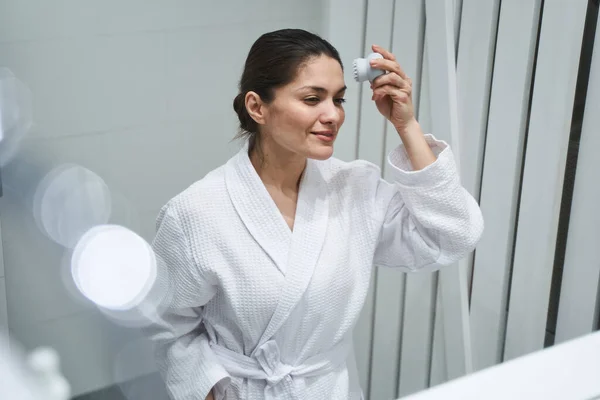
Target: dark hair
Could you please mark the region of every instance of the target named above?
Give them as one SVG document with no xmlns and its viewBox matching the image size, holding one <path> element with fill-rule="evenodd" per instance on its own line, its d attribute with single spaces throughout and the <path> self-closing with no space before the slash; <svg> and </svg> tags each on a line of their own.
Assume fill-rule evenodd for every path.
<svg viewBox="0 0 600 400">
<path fill-rule="evenodd" d="M 266 104 L 273 102 L 275 89 L 285 85 L 294 80 L 300 67 L 312 58 L 322 55 L 328 56 L 338 61 L 343 70 L 343 65 L 338 52 L 331 44 L 319 36 L 301 29 L 282 29 L 261 35 L 253 44 L 247 57 L 239 85 L 239 93 L 233 101 L 233 107 L 239 118 L 240 130 L 236 138 L 249 137 L 251 151 L 258 138 L 258 125 L 249 114 L 245 106 L 245 96 L 250 91 L 256 92 Z"/>
</svg>

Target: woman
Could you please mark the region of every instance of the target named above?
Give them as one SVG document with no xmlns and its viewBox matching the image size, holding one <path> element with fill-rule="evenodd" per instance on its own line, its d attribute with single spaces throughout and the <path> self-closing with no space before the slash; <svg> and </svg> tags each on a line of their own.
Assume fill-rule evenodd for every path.
<svg viewBox="0 0 600 400">
<path fill-rule="evenodd" d="M 482 232 L 483 220 L 476 201 L 462 188 L 449 146 L 422 132 L 412 110 L 411 82 L 389 51 L 373 45 L 373 49 L 385 58 L 373 61 L 373 67 L 389 71 L 372 83 L 373 99 L 380 113 L 394 125 L 403 144 L 389 153 L 395 184 L 381 180 L 379 167 L 364 161 L 343 162 L 332 157 L 333 145 L 344 120 L 343 98 L 345 86 L 340 55 L 328 42 L 306 31 L 287 29 L 261 35 L 250 50 L 234 104 L 247 145 L 239 153 L 168 202 L 159 213 L 154 249 L 168 271 L 168 309 L 153 325 L 152 337 L 159 351 L 158 361 L 172 399 L 361 399 L 361 390 L 350 376 L 355 373 L 351 335 L 366 296 L 373 265 L 395 267 L 402 271 L 428 271 L 453 263 L 472 251 Z"/>
</svg>

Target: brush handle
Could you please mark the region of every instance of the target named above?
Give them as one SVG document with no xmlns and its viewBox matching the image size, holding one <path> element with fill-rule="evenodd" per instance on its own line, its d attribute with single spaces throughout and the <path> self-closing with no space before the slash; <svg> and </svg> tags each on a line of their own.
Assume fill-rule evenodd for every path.
<svg viewBox="0 0 600 400">
<path fill-rule="evenodd" d="M 382 54 L 376 53 L 371 53 L 365 58 L 359 58 L 355 59 L 353 63 L 354 73 L 354 77 L 357 82 L 363 82 L 368 80 L 372 83 L 377 77 L 382 75 L 386 73 L 386 71 L 379 69 L 372 68 L 369 62 L 373 59 L 378 58 L 383 58 Z"/>
</svg>

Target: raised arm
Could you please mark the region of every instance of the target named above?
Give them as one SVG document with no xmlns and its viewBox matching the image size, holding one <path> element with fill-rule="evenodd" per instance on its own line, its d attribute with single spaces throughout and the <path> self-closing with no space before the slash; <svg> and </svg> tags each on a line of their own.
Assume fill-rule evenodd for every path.
<svg viewBox="0 0 600 400">
<path fill-rule="evenodd" d="M 474 249 L 482 234 L 484 225 L 482 214 L 476 201 L 461 185 L 451 148 L 444 142 L 437 140 L 431 135 L 426 135 L 425 140 L 437 160 L 419 171 L 413 171 L 405 145 L 400 145 L 389 154 L 388 161 L 391 167 L 393 183 L 388 182 L 378 177 L 373 177 L 375 215 L 379 215 L 380 233 L 373 262 L 377 265 L 402 268 L 407 271 L 433 270 L 452 263 L 464 257 Z"/>
<path fill-rule="evenodd" d="M 375 214 L 381 217 L 380 235 L 375 254 L 375 264 L 400 267 L 410 271 L 438 268 L 458 260 L 473 250 L 483 231 L 483 219 L 477 202 L 461 185 L 453 154 L 448 145 L 430 135 L 425 135 L 415 117 L 412 99 L 412 82 L 389 51 L 374 45 L 373 49 L 384 57 L 371 60 L 372 67 L 389 71 L 376 79 L 371 85 L 373 92 L 372 98 L 381 114 L 393 124 L 402 142 L 388 157 L 394 183 L 388 183 L 379 177 L 374 178 Z"/>
</svg>

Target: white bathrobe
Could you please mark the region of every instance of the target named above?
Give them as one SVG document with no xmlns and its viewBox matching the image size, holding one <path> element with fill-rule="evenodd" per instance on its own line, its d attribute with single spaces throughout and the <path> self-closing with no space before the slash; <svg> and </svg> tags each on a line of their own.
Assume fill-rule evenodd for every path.
<svg viewBox="0 0 600 400">
<path fill-rule="evenodd" d="M 438 158 L 433 164 L 420 171 L 413 171 L 402 144 L 389 154 L 388 161 L 392 165 L 394 184 L 383 180 L 378 166 L 365 161 L 344 162 L 333 157 L 325 161 L 308 160 L 300 185 L 294 228 L 290 230 L 249 160 L 245 147 L 224 165 L 214 170 L 168 202 L 161 211 L 157 220 L 157 235 L 153 244 L 169 288 L 165 301 L 169 306 L 148 330 L 157 347 L 159 366 L 170 394 L 174 400 L 203 400 L 212 387 L 218 399 L 360 399 L 362 395 L 356 377 L 351 334 L 364 303 L 374 265 L 397 268 L 398 272 L 431 271 L 459 260 L 473 250 L 483 230 L 483 220 L 477 203 L 460 184 L 452 152 L 446 143 L 427 135 L 428 142 Z"/>
</svg>

